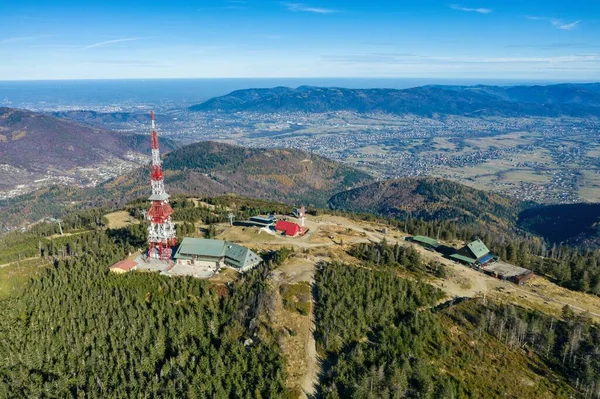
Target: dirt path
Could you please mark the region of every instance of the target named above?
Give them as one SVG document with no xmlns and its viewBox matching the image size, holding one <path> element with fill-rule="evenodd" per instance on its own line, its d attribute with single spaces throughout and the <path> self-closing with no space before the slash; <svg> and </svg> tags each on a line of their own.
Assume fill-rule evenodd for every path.
<svg viewBox="0 0 600 399">
<path fill-rule="evenodd" d="M 525 288 L 518 287 L 514 287 L 515 290 L 524 294 L 534 296 L 539 298 L 546 302 L 551 302 L 557 304 L 561 309 L 566 305 L 578 311 L 583 312 L 587 312 L 591 315 L 595 317 L 600 321 L 600 313 L 592 311 L 600 308 L 594 307 L 591 311 L 589 306 L 583 307 L 573 304 L 574 301 L 563 301 L 544 295 L 539 294 L 533 291 L 531 287 L 524 286 Z"/>
<path fill-rule="evenodd" d="M 317 355 L 316 346 L 316 342 L 314 338 L 315 325 L 314 316 L 314 296 L 311 301 L 312 310 L 310 316 L 310 330 L 307 339 L 306 346 L 307 370 L 301 381 L 301 387 L 307 398 L 315 395 L 319 381 L 319 375 L 321 372 L 321 362 Z"/>
<path fill-rule="evenodd" d="M 11 265 L 15 264 L 19 262 L 32 260 L 36 259 L 40 259 L 39 255 L 34 257 L 24 258 L 17 261 L 10 262 L 5 264 L 1 264 L 0 267 L 1 268 L 7 267 Z"/>
<path fill-rule="evenodd" d="M 316 393 L 321 369 L 321 363 L 316 350 L 316 343 L 314 337 L 315 324 L 314 319 L 314 297 L 311 296 L 311 312 L 308 316 L 301 316 L 294 312 L 287 311 L 283 308 L 282 303 L 278 303 L 275 310 L 277 318 L 275 324 L 279 327 L 295 328 L 297 335 L 285 339 L 282 349 L 288 358 L 289 371 L 292 375 L 289 384 L 300 388 L 302 392 L 301 398 L 308 398 Z M 312 285 L 314 281 L 315 267 L 319 257 L 298 255 L 287 261 L 273 272 L 272 284 L 277 291 L 282 284 L 291 284 L 306 282 Z M 301 341 L 297 342 L 297 337 L 301 337 Z M 303 359 L 298 357 L 303 355 Z"/>
<path fill-rule="evenodd" d="M 290 238 L 266 233 L 258 234 L 250 229 L 243 231 L 239 229 L 227 230 L 223 236 L 232 235 L 233 240 L 250 246 L 255 245 L 273 247 L 273 245 L 294 247 L 301 250 L 311 250 L 310 261 L 300 261 L 296 257 L 294 262 L 282 266 L 282 278 L 287 282 L 307 281 L 311 282 L 314 275 L 314 264 L 320 260 L 355 261 L 343 250 L 350 244 L 365 242 L 379 242 L 384 239 L 391 245 L 397 244 L 415 248 L 427 262 L 439 262 L 447 268 L 449 277 L 445 279 L 430 278 L 427 282 L 443 290 L 449 298 L 486 296 L 500 303 L 509 303 L 560 317 L 564 306 L 568 305 L 577 312 L 587 312 L 600 322 L 600 297 L 564 289 L 541 277 L 537 277 L 523 286 L 518 286 L 510 282 L 497 279 L 445 258 L 436 252 L 428 251 L 416 244 L 405 241 L 406 233 L 391 228 L 384 234 L 385 225 L 370 222 L 351 220 L 341 216 L 323 215 L 306 220 L 309 232 L 306 236 Z M 301 379 L 302 388 L 309 396 L 316 385 L 321 366 L 315 350 L 313 333 L 314 329 L 314 320 L 310 319 L 310 336 L 305 344 L 306 356 L 309 361 L 309 368 Z M 327 249 L 319 254 L 318 248 Z"/>
<path fill-rule="evenodd" d="M 520 287 L 511 282 L 497 279 L 445 258 L 437 253 L 429 251 L 415 244 L 404 241 L 402 234 L 398 235 L 398 231 L 392 230 L 387 235 L 364 228 L 357 223 L 351 221 L 344 225 L 364 233 L 369 240 L 377 242 L 385 238 L 392 245 L 396 243 L 405 246 L 414 246 L 425 259 L 439 262 L 447 267 L 451 272 L 452 276 L 446 280 L 434 279 L 428 282 L 441 289 L 450 297 L 473 297 L 481 295 L 487 295 L 516 304 L 560 316 L 563 307 L 567 305 L 576 311 L 588 313 L 600 322 L 600 298 L 592 295 L 573 291 L 560 287 L 541 277 L 536 277 L 532 282 Z"/>
</svg>

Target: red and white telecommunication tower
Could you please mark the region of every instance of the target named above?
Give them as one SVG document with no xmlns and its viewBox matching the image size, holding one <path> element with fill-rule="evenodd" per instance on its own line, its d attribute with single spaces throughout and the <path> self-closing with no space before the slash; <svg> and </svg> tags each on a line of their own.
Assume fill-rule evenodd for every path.
<svg viewBox="0 0 600 399">
<path fill-rule="evenodd" d="M 150 220 L 148 243 L 149 241 L 148 257 L 161 260 L 169 260 L 171 256 L 172 246 L 176 245 L 176 233 L 174 225 L 171 220 L 171 216 L 173 211 L 169 204 L 169 196 L 166 192 L 164 186 L 164 178 L 162 170 L 158 141 L 158 135 L 155 127 L 154 112 L 151 112 L 151 118 L 152 128 L 151 133 L 152 165 L 151 176 L 152 194 L 149 198 L 151 205 L 146 217 Z"/>
</svg>

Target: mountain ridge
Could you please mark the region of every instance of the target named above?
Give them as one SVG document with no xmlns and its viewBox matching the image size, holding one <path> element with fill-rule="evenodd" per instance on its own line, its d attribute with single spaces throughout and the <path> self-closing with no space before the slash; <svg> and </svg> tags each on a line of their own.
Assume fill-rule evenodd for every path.
<svg viewBox="0 0 600 399">
<path fill-rule="evenodd" d="M 244 111 L 263 112 L 308 112 L 321 113 L 341 111 L 352 111 L 360 113 L 375 112 L 383 112 L 393 114 L 411 114 L 429 116 L 440 114 L 474 116 L 549 116 L 596 117 L 600 116 L 600 83 L 589 84 L 562 84 L 543 86 L 449 86 L 433 85 L 404 89 L 352 89 L 332 87 L 301 86 L 296 88 L 276 87 L 269 89 L 249 89 L 237 90 L 223 96 L 215 97 L 204 102 L 190 107 L 190 111 L 211 111 L 234 112 Z"/>
<path fill-rule="evenodd" d="M 553 244 L 581 245 L 587 248 L 597 248 L 600 244 L 600 203 L 576 203 L 574 204 L 561 204 L 543 205 L 524 210 L 519 216 L 518 224 L 521 228 L 544 237 Z"/>
<path fill-rule="evenodd" d="M 414 218 L 426 221 L 443 220 L 454 220 L 464 223 L 472 223 L 478 221 L 498 223 L 504 225 L 510 225 L 516 223 L 520 211 L 526 208 L 528 204 L 518 200 L 479 190 L 451 181 L 439 178 L 425 177 L 403 178 L 377 182 L 336 194 L 329 201 L 330 208 L 355 212 L 366 212 L 401 219 Z"/>
<path fill-rule="evenodd" d="M 520 228 L 547 239 L 551 243 L 563 243 L 588 246 L 600 242 L 597 223 L 585 216 L 592 212 L 600 218 L 600 204 L 546 205 L 530 203 L 475 189 L 444 179 L 427 177 L 398 179 L 376 182 L 372 176 L 346 165 L 300 150 L 249 148 L 217 142 L 206 141 L 184 146 L 165 155 L 163 161 L 166 189 L 171 194 L 184 194 L 202 197 L 231 194 L 298 205 L 314 206 L 402 219 L 421 219 L 425 221 L 454 221 L 459 224 L 477 224 L 502 230 Z M 20 226 L 50 216 L 61 216 L 67 209 L 95 206 L 116 207 L 134 199 L 147 197 L 150 193 L 149 166 L 144 166 L 90 188 L 55 186 L 9 200 L 0 201 L 0 213 L 6 216 L 0 222 L 0 226 Z"/>
<path fill-rule="evenodd" d="M 312 205 L 325 206 L 329 198 L 335 193 L 374 180 L 370 175 L 353 168 L 305 151 L 294 149 L 277 149 L 249 148 L 211 141 L 189 144 L 166 155 L 163 159 L 163 168 L 165 172 L 165 183 L 172 193 L 192 193 L 201 195 L 234 193 L 238 195 L 255 197 L 269 200 L 278 199 L 284 202 L 301 202 Z M 100 189 L 112 186 L 117 182 L 132 176 L 137 176 L 139 170 L 130 175 L 108 181 L 100 185 Z M 145 178 L 136 181 L 143 193 L 150 192 Z"/>
<path fill-rule="evenodd" d="M 100 161 L 104 156 L 109 155 L 123 156 L 129 148 L 120 145 L 117 135 L 102 129 L 79 125 L 70 121 L 57 119 L 47 115 L 26 110 L 6 108 L 0 108 L 0 129 L 2 136 L 0 140 L 0 157 L 3 163 L 28 168 L 37 167 L 39 163 L 54 163 L 61 162 L 67 168 L 85 165 L 84 156 L 90 161 Z M 39 151 L 43 145 L 44 151 Z M 91 151 L 93 147 L 97 151 Z"/>
<path fill-rule="evenodd" d="M 550 204 L 541 204 L 523 201 L 476 189 L 445 179 L 429 177 L 417 177 L 381 181 L 336 194 L 328 202 L 331 209 L 362 213 L 367 213 L 404 220 L 415 219 L 427 222 L 453 221 L 462 225 L 475 225 L 500 231 L 519 230 L 542 238 L 552 245 L 565 245 L 595 250 L 600 244 L 600 203 Z"/>
<path fill-rule="evenodd" d="M 148 113 L 134 112 L 104 112 L 81 109 L 83 110 L 59 111 L 52 112 L 51 115 L 58 118 L 66 119 L 75 121 L 79 123 L 94 126 L 101 126 L 110 129 L 110 126 L 134 122 L 139 123 L 148 123 L 149 118 Z"/>
<path fill-rule="evenodd" d="M 98 173 L 93 170 L 101 166 L 107 171 L 111 169 L 117 170 L 122 166 L 130 167 L 141 164 L 143 158 L 150 156 L 150 138 L 146 135 L 125 134 L 95 126 L 86 125 L 62 118 L 57 118 L 49 114 L 19 109 L 0 107 L 0 162 L 3 166 L 0 170 L 0 190 L 9 190 L 15 186 L 31 184 L 44 179 L 51 175 L 57 179 L 64 178 L 86 181 L 90 179 L 101 179 L 104 172 Z M 176 147 L 172 140 L 161 140 L 162 151 L 168 152 Z"/>
<path fill-rule="evenodd" d="M 172 151 L 163 157 L 163 167 L 167 192 L 172 195 L 180 193 L 198 196 L 214 196 L 232 194 L 282 202 L 294 205 L 325 207 L 329 198 L 335 193 L 374 181 L 373 177 L 362 171 L 305 151 L 293 149 L 266 149 L 241 147 L 223 143 L 207 141 L 191 144 Z M 92 188 L 73 188 L 63 189 L 57 186 L 10 200 L 0 201 L 0 212 L 7 215 L 0 222 L 0 226 L 17 226 L 25 222 L 33 222 L 48 216 L 59 215 L 71 206 L 120 206 L 128 201 L 150 196 L 150 169 L 148 165 L 106 181 Z"/>
</svg>

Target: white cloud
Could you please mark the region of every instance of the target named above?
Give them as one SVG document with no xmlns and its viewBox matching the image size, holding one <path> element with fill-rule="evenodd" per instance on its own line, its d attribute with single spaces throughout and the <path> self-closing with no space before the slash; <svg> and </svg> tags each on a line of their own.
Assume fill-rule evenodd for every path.
<svg viewBox="0 0 600 399">
<path fill-rule="evenodd" d="M 536 16 L 527 16 L 526 18 L 530 20 L 546 21 L 551 23 L 555 28 L 563 30 L 571 30 L 573 29 L 580 24 L 581 21 L 575 21 L 570 23 L 566 23 L 559 19 Z"/>
<path fill-rule="evenodd" d="M 124 38 L 120 39 L 117 39 L 100 42 L 90 45 L 83 47 L 87 49 L 92 48 L 103 46 L 110 44 L 124 42 L 141 40 L 143 38 Z"/>
<path fill-rule="evenodd" d="M 435 56 L 428 56 L 408 54 L 401 54 L 372 53 L 366 54 L 326 55 L 324 59 L 332 62 L 348 64 L 375 64 L 398 65 L 405 64 L 418 65 L 430 63 L 431 64 L 455 65 L 476 64 L 549 64 L 572 63 L 596 63 L 600 62 L 600 54 L 583 54 L 567 55 L 551 57 L 457 57 Z"/>
<path fill-rule="evenodd" d="M 469 12 L 474 12 L 482 14 L 488 14 L 492 12 L 494 10 L 487 8 L 475 8 L 463 7 L 459 5 L 455 4 L 450 6 L 452 9 L 460 11 Z"/>
<path fill-rule="evenodd" d="M 580 22 L 579 20 L 571 23 L 565 23 L 560 20 L 554 19 L 553 19 L 549 22 L 551 22 L 553 26 L 559 29 L 564 30 L 571 30 L 577 26 Z"/>
<path fill-rule="evenodd" d="M 337 10 L 325 8 L 308 6 L 304 4 L 300 3 L 284 3 L 288 10 L 294 12 L 305 12 L 321 14 L 328 14 L 338 12 Z"/>
</svg>

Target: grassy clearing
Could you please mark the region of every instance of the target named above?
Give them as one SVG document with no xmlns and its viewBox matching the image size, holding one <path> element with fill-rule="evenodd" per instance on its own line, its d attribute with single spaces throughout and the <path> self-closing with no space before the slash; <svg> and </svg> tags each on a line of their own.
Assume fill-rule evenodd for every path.
<svg viewBox="0 0 600 399">
<path fill-rule="evenodd" d="M 210 279 L 210 282 L 216 284 L 229 284 L 234 282 L 238 280 L 241 275 L 238 271 L 228 268 L 223 268 L 215 276 Z"/>
<path fill-rule="evenodd" d="M 30 279 L 39 276 L 48 265 L 48 263 L 41 259 L 31 259 L 13 263 L 8 266 L 0 268 L 0 300 L 18 294 L 24 287 Z"/>
<path fill-rule="evenodd" d="M 512 155 L 509 159 L 491 159 L 483 163 L 473 166 L 469 166 L 458 168 L 451 168 L 447 169 L 446 173 L 449 172 L 465 178 L 474 178 L 480 175 L 506 173 L 516 168 L 516 164 L 535 162 L 541 164 L 547 169 L 558 168 L 552 159 L 550 154 L 545 150 L 539 150 L 534 152 L 530 152 Z M 532 169 L 528 170 L 532 174 L 537 172 Z M 523 169 L 521 166 L 519 169 Z"/>
<path fill-rule="evenodd" d="M 599 158 L 600 156 L 600 148 L 594 148 L 594 149 L 587 152 L 586 154 L 588 157 Z"/>
<path fill-rule="evenodd" d="M 248 227 L 234 226 L 233 228 L 229 227 L 224 228 L 217 236 L 216 238 L 243 243 L 257 243 L 278 241 L 278 236 L 269 234 L 257 227 Z"/>
<path fill-rule="evenodd" d="M 432 140 L 436 151 L 442 151 L 447 150 L 451 151 L 456 149 L 456 145 L 455 144 L 450 142 L 448 138 L 437 137 Z"/>
<path fill-rule="evenodd" d="M 108 228 L 113 229 L 117 229 L 121 228 L 126 227 L 132 224 L 139 224 L 138 220 L 130 216 L 127 211 L 118 211 L 105 215 L 107 220 L 107 224 Z"/>
<path fill-rule="evenodd" d="M 600 202 L 600 172 L 595 170 L 582 170 L 583 178 L 579 185 L 579 195 L 582 200 L 592 202 Z"/>
<path fill-rule="evenodd" d="M 303 281 L 309 283 L 313 281 L 314 275 L 314 268 L 315 264 L 318 260 L 312 256 L 312 250 L 304 250 L 303 252 L 299 252 L 290 257 L 284 264 L 277 268 L 277 270 L 283 272 L 283 280 L 288 283 L 295 283 Z"/>
<path fill-rule="evenodd" d="M 388 151 L 382 146 L 370 145 L 372 146 L 368 146 L 362 147 L 358 150 L 358 153 L 365 155 L 383 155 L 387 154 Z"/>
<path fill-rule="evenodd" d="M 295 307 L 286 306 L 283 291 L 288 301 L 293 300 L 293 291 L 307 292 L 298 284 L 279 284 L 273 280 L 274 285 L 268 315 L 276 335 L 278 344 L 286 361 L 286 386 L 295 392 L 288 397 L 306 397 L 301 395 L 303 383 L 311 369 L 314 365 L 309 353 L 309 345 L 311 338 L 311 318 L 299 313 Z M 308 299 L 310 307 L 310 295 Z M 309 287 L 306 282 L 305 286 Z"/>
<path fill-rule="evenodd" d="M 513 148 L 519 145 L 523 145 L 531 143 L 531 138 L 523 138 L 523 133 L 510 133 L 512 134 L 499 135 L 492 137 L 485 137 L 474 139 L 468 139 L 464 141 L 471 147 L 486 150 L 492 147 L 499 148 Z"/>
<path fill-rule="evenodd" d="M 506 159 L 491 159 L 487 161 L 476 165 L 444 169 L 442 174 L 438 172 L 433 174 L 443 177 L 452 179 L 464 184 L 478 189 L 496 191 L 501 187 L 511 192 L 521 186 L 521 183 L 527 183 L 542 187 L 552 180 L 552 172 L 560 168 L 553 160 L 551 154 L 546 150 L 540 150 L 532 152 L 527 152 L 511 155 L 511 157 Z M 539 166 L 533 167 L 526 167 L 522 165 L 535 163 Z M 588 187 L 587 183 L 582 186 Z"/>
<path fill-rule="evenodd" d="M 311 309 L 311 295 L 309 282 L 300 282 L 293 284 L 282 284 L 280 287 L 280 293 L 282 297 L 284 308 L 289 311 L 295 311 L 304 316 L 308 316 Z"/>
<path fill-rule="evenodd" d="M 550 176 L 541 174 L 535 170 L 527 169 L 522 169 L 520 170 L 515 170 L 507 172 L 502 175 L 501 181 L 511 182 L 516 184 L 522 182 L 528 182 L 545 184 L 550 181 Z"/>
</svg>

